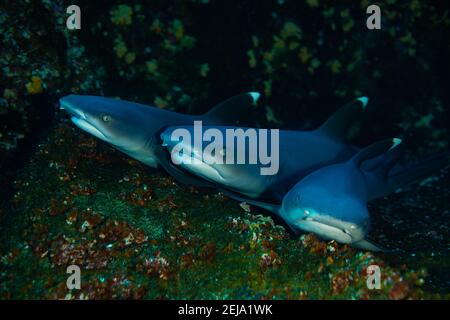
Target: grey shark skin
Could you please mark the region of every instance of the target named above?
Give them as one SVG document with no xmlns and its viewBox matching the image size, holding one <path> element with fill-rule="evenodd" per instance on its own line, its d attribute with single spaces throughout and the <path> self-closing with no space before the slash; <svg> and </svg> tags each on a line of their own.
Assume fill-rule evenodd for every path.
<svg viewBox="0 0 450 320">
<path fill-rule="evenodd" d="M 345 142 L 345 134 L 351 122 L 362 113 L 368 101 L 367 97 L 361 97 L 342 107 L 334 114 L 320 127 L 316 130 L 310 131 L 299 131 L 279 130 L 279 172 L 275 175 L 261 175 L 260 169 L 267 166 L 259 164 L 223 164 L 217 163 L 209 164 L 199 161 L 191 164 L 185 163 L 179 165 L 180 169 L 187 171 L 194 175 L 211 182 L 212 187 L 228 190 L 252 199 L 258 199 L 273 203 L 281 203 L 284 196 L 294 184 L 308 174 L 324 166 L 337 162 L 348 160 L 358 149 Z M 179 128 L 184 128 L 194 135 L 194 126 L 184 126 L 170 127 L 161 133 L 161 139 L 165 148 L 171 153 L 176 145 L 180 143 L 187 149 L 192 149 L 192 157 L 199 159 L 200 150 L 195 150 L 195 146 L 189 141 L 172 141 L 172 133 Z M 221 126 L 213 128 L 220 130 L 225 138 L 227 129 L 234 129 L 238 127 Z M 223 152 L 215 155 L 216 159 L 232 151 L 225 146 Z M 235 143 L 233 153 L 236 154 L 237 145 Z M 211 127 L 203 126 L 204 131 Z M 210 142 L 204 142 L 203 147 Z"/>
<path fill-rule="evenodd" d="M 358 247 L 375 251 L 384 250 L 365 239 L 370 227 L 370 217 L 367 207 L 367 203 L 371 197 L 369 190 L 368 181 L 361 167 L 364 160 L 371 159 L 398 145 L 398 139 L 381 141 L 361 150 L 353 157 L 349 161 L 324 167 L 310 174 L 301 180 L 286 194 L 281 206 L 277 209 L 277 213 L 294 229 L 314 233 L 322 238 L 352 245 Z"/>
<path fill-rule="evenodd" d="M 280 205 L 245 198 L 235 194 L 227 194 L 233 198 L 263 208 L 280 216 L 291 228 L 295 232 L 312 232 L 325 239 L 332 240 L 359 248 L 374 251 L 389 251 L 384 248 L 367 240 L 366 236 L 370 228 L 370 217 L 367 207 L 367 202 L 392 193 L 401 188 L 430 176 L 449 164 L 449 151 L 440 153 L 418 162 L 404 165 L 399 163 L 402 152 L 400 139 L 395 138 L 391 140 L 383 140 L 359 151 L 350 160 L 320 168 L 303 178 L 288 191 Z"/>
<path fill-rule="evenodd" d="M 280 172 L 274 176 L 261 176 L 259 165 L 209 164 L 198 162 L 191 165 L 181 163 L 181 168 L 201 178 L 211 181 L 211 185 L 236 200 L 258 206 L 279 215 L 294 231 L 312 232 L 326 239 L 331 239 L 364 249 L 375 251 L 385 251 L 385 249 L 368 241 L 366 236 L 371 224 L 366 203 L 377 198 L 388 195 L 407 185 L 424 179 L 448 164 L 449 152 L 438 154 L 414 164 L 400 165 L 402 150 L 399 139 L 380 142 L 368 148 L 371 152 L 367 155 L 367 148 L 361 150 L 345 144 L 337 128 L 342 128 L 356 115 L 351 113 L 357 109 L 346 107 L 342 108 L 319 129 L 312 132 L 280 131 Z M 171 134 L 177 127 L 170 127 L 160 135 L 164 145 L 170 152 L 179 141 L 172 141 Z M 198 159 L 198 151 L 193 147 L 191 157 Z M 181 126 L 191 132 L 193 127 Z M 221 127 L 221 132 L 230 127 Z M 187 144 L 188 149 L 193 145 Z M 222 153 L 227 153 L 227 148 Z"/>
<path fill-rule="evenodd" d="M 69 95 L 60 99 L 60 107 L 70 114 L 72 122 L 78 127 L 112 146 L 133 158 L 151 167 L 156 167 L 160 164 L 164 166 L 168 165 L 165 158 L 161 156 L 159 137 L 159 132 L 167 126 L 189 124 L 196 120 L 201 120 L 209 124 L 235 124 L 237 120 L 245 117 L 249 112 L 249 108 L 258 102 L 259 94 L 255 92 L 249 92 L 231 98 L 217 105 L 205 114 L 197 116 L 177 113 L 133 102 L 97 96 L 79 95 Z"/>
<path fill-rule="evenodd" d="M 247 199 L 235 194 L 230 194 L 233 198 L 265 209 L 274 213 L 283 219 L 295 233 L 304 232 L 313 233 L 326 240 L 332 240 L 364 249 L 375 251 L 386 251 L 379 246 L 370 242 L 365 239 L 370 227 L 370 217 L 367 207 L 367 201 L 370 199 L 368 181 L 362 167 L 363 161 L 373 159 L 378 162 L 382 162 L 379 156 L 390 148 L 395 148 L 398 144 L 398 139 L 381 141 L 361 150 L 348 160 L 343 162 L 325 166 L 307 175 L 293 186 L 285 195 L 280 205 Z M 371 167 L 378 167 L 375 162 Z"/>
<path fill-rule="evenodd" d="M 179 164 L 184 168 L 201 177 L 212 181 L 218 185 L 218 189 L 235 199 L 267 209 L 282 218 L 294 232 L 311 232 L 322 238 L 374 250 L 380 250 L 380 248 L 364 239 L 371 223 L 366 205 L 368 198 L 365 174 L 360 168 L 363 161 L 375 158 L 394 145 L 392 140 L 380 143 L 366 149 L 361 150 L 355 154 L 355 148 L 316 133 L 281 131 L 280 136 L 280 172 L 274 176 L 264 176 L 259 173 L 259 165 L 214 164 L 208 165 L 202 162 Z M 280 205 L 254 200 L 261 198 L 262 193 L 269 191 L 274 195 L 281 195 Z M 173 128 L 168 128 L 162 135 L 163 144 L 170 150 L 179 142 L 169 139 Z M 190 148 L 191 156 L 199 160 L 198 150 Z M 298 146 L 299 150 L 292 150 L 292 145 Z M 311 157 L 299 158 L 303 154 Z M 375 163 L 368 167 L 376 167 Z"/>
</svg>

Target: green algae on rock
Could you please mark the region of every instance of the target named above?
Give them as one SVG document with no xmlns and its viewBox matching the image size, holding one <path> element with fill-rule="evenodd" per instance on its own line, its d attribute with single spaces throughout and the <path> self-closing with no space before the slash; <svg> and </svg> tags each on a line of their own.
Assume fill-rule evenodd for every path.
<svg viewBox="0 0 450 320">
<path fill-rule="evenodd" d="M 364 0 L 344 4 L 325 1 L 269 1 L 260 6 L 203 0 L 178 1 L 176 5 L 157 0 L 144 5 L 138 1 L 112 1 L 106 6 L 101 2 L 79 1 L 83 14 L 83 30 L 73 32 L 64 28 L 68 1 L 39 1 L 4 1 L 0 3 L 0 72 L 0 188 L 9 206 L 0 206 L 0 297 L 5 298 L 273 298 L 281 299 L 346 298 L 380 299 L 449 298 L 449 202 L 448 171 L 439 179 L 426 181 L 414 191 L 399 193 L 370 204 L 374 222 L 374 240 L 407 250 L 396 255 L 373 255 L 306 236 L 294 238 L 262 211 L 247 212 L 223 195 L 178 185 L 161 172 L 151 170 L 121 155 L 65 124 L 55 126 L 45 141 L 23 144 L 23 141 L 47 133 L 50 121 L 40 121 L 46 111 L 52 118 L 60 95 L 74 93 L 113 96 L 188 113 L 200 112 L 202 103 L 245 91 L 256 90 L 264 93 L 257 119 L 261 124 L 310 129 L 336 108 L 336 98 L 344 100 L 364 94 L 371 96 L 375 107 L 370 112 L 370 126 L 354 131 L 359 143 L 404 131 L 417 153 L 448 148 L 448 58 L 447 33 L 450 19 L 444 5 L 415 1 L 390 0 L 383 4 L 383 32 L 370 32 L 364 25 L 365 10 L 370 3 Z M 66 268 L 69 263 L 79 263 L 83 271 L 83 286 L 80 292 L 68 292 L 65 286 Z M 381 291 L 366 290 L 364 269 L 372 262 L 382 267 L 383 283 Z M 9 184 L 15 180 L 13 197 L 9 198 Z"/>
<path fill-rule="evenodd" d="M 15 214 L 9 217 L 1 235 L 1 252 L 0 297 L 5 298 L 55 298 L 78 299 L 118 298 L 213 299 L 398 299 L 430 297 L 421 287 L 428 277 L 425 270 L 390 265 L 387 257 L 358 251 L 334 242 L 324 242 L 311 235 L 305 235 L 299 238 L 292 237 L 270 217 L 261 212 L 246 212 L 235 202 L 217 193 L 180 185 L 159 171 L 152 170 L 116 152 L 67 124 L 57 124 L 49 136 L 37 149 L 29 164 L 21 173 L 16 182 L 16 192 L 13 198 Z M 71 291 L 66 288 L 66 267 L 72 264 L 80 266 L 82 273 L 82 285 L 80 291 Z M 366 267 L 372 264 L 382 267 L 382 290 L 369 290 L 366 285 Z"/>
</svg>

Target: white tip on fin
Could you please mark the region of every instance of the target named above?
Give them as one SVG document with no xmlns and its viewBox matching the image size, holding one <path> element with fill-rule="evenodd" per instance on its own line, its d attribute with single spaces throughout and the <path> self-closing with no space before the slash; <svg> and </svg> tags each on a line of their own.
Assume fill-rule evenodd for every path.
<svg viewBox="0 0 450 320">
<path fill-rule="evenodd" d="M 369 101 L 369 98 L 365 96 L 362 97 L 357 98 L 357 100 L 359 100 L 362 104 L 362 106 L 364 110 Z"/>
<path fill-rule="evenodd" d="M 249 92 L 248 94 L 252 97 L 253 101 L 253 105 L 257 105 L 256 104 L 260 96 L 260 93 L 256 92 Z"/>
<path fill-rule="evenodd" d="M 391 150 L 396 147 L 402 143 L 402 139 L 398 138 L 393 138 L 392 140 L 393 144 L 389 150 Z"/>
</svg>

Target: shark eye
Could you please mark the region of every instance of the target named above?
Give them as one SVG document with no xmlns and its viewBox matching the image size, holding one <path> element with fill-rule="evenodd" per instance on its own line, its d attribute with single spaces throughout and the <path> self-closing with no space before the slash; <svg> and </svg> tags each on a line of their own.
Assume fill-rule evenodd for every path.
<svg viewBox="0 0 450 320">
<path fill-rule="evenodd" d="M 103 115 L 102 118 L 103 122 L 110 122 L 111 120 L 111 116 L 107 115 Z"/>
</svg>

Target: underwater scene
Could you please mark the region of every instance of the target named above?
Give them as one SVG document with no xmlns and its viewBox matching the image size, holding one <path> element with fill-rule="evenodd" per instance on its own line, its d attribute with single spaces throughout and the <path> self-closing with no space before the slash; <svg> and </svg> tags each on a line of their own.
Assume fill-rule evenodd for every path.
<svg viewBox="0 0 450 320">
<path fill-rule="evenodd" d="M 0 13 L 0 300 L 96 300 L 101 299 L 194 300 L 450 300 L 449 114 L 450 100 L 450 10 L 445 2 L 389 0 L 380 1 L 282 0 L 202 0 L 20 1 L 1 0 Z"/>
</svg>

